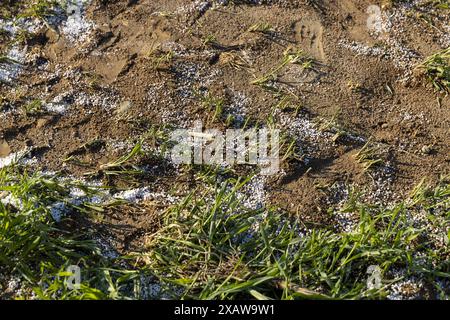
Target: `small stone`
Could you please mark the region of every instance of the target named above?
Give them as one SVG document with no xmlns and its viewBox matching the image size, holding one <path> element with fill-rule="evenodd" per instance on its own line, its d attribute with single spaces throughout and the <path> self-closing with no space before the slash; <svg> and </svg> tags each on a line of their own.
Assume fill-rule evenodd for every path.
<svg viewBox="0 0 450 320">
<path fill-rule="evenodd" d="M 36 127 L 37 129 L 41 129 L 47 126 L 48 125 L 53 121 L 54 117 L 52 116 L 50 117 L 46 117 L 38 119 L 36 123 Z"/>
<path fill-rule="evenodd" d="M 129 101 L 123 101 L 119 106 L 116 111 L 116 112 L 118 115 L 122 115 L 126 113 L 131 107 L 132 103 Z"/>
<path fill-rule="evenodd" d="M 426 155 L 428 155 L 432 153 L 433 151 L 433 146 L 431 145 L 424 145 L 421 150 L 422 153 Z"/>
</svg>

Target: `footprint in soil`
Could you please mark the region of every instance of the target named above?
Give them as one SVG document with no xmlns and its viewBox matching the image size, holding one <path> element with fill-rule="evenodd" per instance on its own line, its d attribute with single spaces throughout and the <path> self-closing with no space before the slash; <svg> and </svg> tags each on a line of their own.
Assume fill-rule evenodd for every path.
<svg viewBox="0 0 450 320">
<path fill-rule="evenodd" d="M 325 59 L 325 55 L 323 47 L 323 27 L 319 20 L 307 17 L 300 20 L 295 23 L 294 28 L 295 28 L 296 40 L 304 50 L 315 58 L 323 61 Z"/>
</svg>

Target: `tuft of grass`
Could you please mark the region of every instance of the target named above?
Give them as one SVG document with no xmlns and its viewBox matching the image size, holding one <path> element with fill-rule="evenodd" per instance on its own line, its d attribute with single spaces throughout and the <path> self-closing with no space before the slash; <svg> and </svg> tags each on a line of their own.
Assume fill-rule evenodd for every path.
<svg viewBox="0 0 450 320">
<path fill-rule="evenodd" d="M 49 16 L 54 15 L 54 7 L 58 6 L 58 2 L 54 0 L 34 0 L 24 4 L 24 10 L 17 15 L 18 18 L 35 18 L 40 19 L 45 21 Z"/>
<path fill-rule="evenodd" d="M 350 79 L 347 83 L 347 86 L 350 91 L 355 92 L 362 92 L 363 90 L 363 85 L 362 87 L 361 83 L 351 80 Z"/>
<path fill-rule="evenodd" d="M 7 64 L 5 63 L 14 64 L 21 64 L 20 62 L 13 59 L 9 57 L 2 55 L 4 56 L 0 56 L 0 63 L 4 63 Z"/>
<path fill-rule="evenodd" d="M 380 147 L 374 146 L 369 139 L 369 140 L 354 156 L 357 162 L 363 166 L 364 171 L 367 171 L 376 167 L 383 165 L 384 162 L 381 156 L 382 151 Z"/>
<path fill-rule="evenodd" d="M 75 182 L 62 183 L 53 177 L 37 174 L 29 174 L 24 168 L 16 166 L 10 166 L 0 170 L 0 272 L 5 277 L 13 277 L 20 280 L 23 298 L 28 298 L 33 294 L 40 299 L 109 299 L 121 297 L 125 298 L 131 292 L 125 287 L 134 281 L 136 273 L 132 268 L 127 269 L 116 265 L 114 261 L 109 260 L 102 255 L 97 243 L 89 239 L 89 234 L 79 229 L 75 231 L 61 228 L 54 220 L 51 214 L 52 210 L 64 204 L 68 209 L 74 212 L 89 208 L 89 203 L 76 206 L 66 201 L 71 188 L 79 188 L 87 194 L 95 194 L 96 190 Z M 68 287 L 67 279 L 73 274 L 66 270 L 71 264 L 81 267 L 81 281 L 80 288 L 74 290 Z M 0 296 L 8 294 L 3 291 Z M 12 297 L 19 298 L 12 293 Z"/>
<path fill-rule="evenodd" d="M 433 0 L 433 6 L 439 9 L 450 9 L 450 1 L 448 0 Z"/>
<path fill-rule="evenodd" d="M 43 101 L 38 99 L 36 99 L 24 106 L 25 113 L 28 115 L 36 115 L 42 112 L 43 105 Z"/>
<path fill-rule="evenodd" d="M 59 237 L 65 233 L 54 227 L 50 213 L 49 206 L 52 202 L 55 202 L 62 198 L 61 188 L 53 181 L 37 176 L 30 176 L 25 172 L 19 173 L 13 168 L 0 170 L 0 190 L 3 196 L 0 205 L 0 236 L 1 240 L 0 259 L 2 267 L 12 272 L 16 272 L 25 279 L 31 282 L 38 280 L 35 267 L 39 267 L 39 261 L 52 261 L 54 265 L 65 260 L 78 259 L 82 257 L 77 251 L 81 252 L 86 250 L 93 251 L 92 243 L 77 240 L 66 235 Z"/>
<path fill-rule="evenodd" d="M 281 156 L 281 163 L 287 163 L 287 164 L 298 161 L 302 160 L 301 151 L 299 150 L 298 143 L 297 139 L 286 132 L 282 132 L 280 136 L 280 140 L 279 153 Z"/>
<path fill-rule="evenodd" d="M 227 64 L 231 67 L 237 70 L 241 70 L 250 71 L 251 67 L 250 63 L 243 57 L 238 53 L 234 52 L 225 52 L 221 53 L 220 58 L 221 63 Z"/>
<path fill-rule="evenodd" d="M 272 107 L 272 109 L 271 114 L 274 115 L 279 110 L 282 112 L 293 112 L 293 117 L 297 117 L 300 112 L 304 109 L 304 106 L 301 101 L 299 97 L 296 96 L 289 93 L 284 92 L 280 92 L 277 103 Z"/>
<path fill-rule="evenodd" d="M 426 6 L 431 6 L 438 9 L 450 9 L 450 1 L 448 0 L 430 0 L 421 5 Z"/>
<path fill-rule="evenodd" d="M 450 1 L 448 0 L 428 0 L 430 1 L 426 1 L 416 4 L 413 5 L 416 7 L 433 7 L 439 9 L 450 9 Z M 407 2 L 411 2 L 413 1 L 405 0 L 384 0 L 383 2 L 383 6 L 390 8 L 391 7 L 398 4 Z"/>
<path fill-rule="evenodd" d="M 124 155 L 113 161 L 107 163 L 100 166 L 100 171 L 106 175 L 109 176 L 113 175 L 120 176 L 142 174 L 143 171 L 135 166 L 130 164 L 131 160 L 142 154 L 142 141 L 138 141 L 134 146 L 130 152 Z M 90 175 L 93 173 L 89 173 L 86 175 Z"/>
<path fill-rule="evenodd" d="M 157 47 L 153 49 L 148 53 L 147 58 L 150 60 L 151 66 L 154 70 L 160 71 L 167 70 L 169 69 L 170 65 L 173 60 L 175 56 L 175 52 L 171 50 L 165 52 L 159 49 L 159 47 Z"/>
<path fill-rule="evenodd" d="M 268 23 L 259 22 L 251 26 L 248 30 L 250 32 L 255 32 L 263 33 L 265 34 L 274 32 L 274 30 L 272 26 Z"/>
<path fill-rule="evenodd" d="M 205 95 L 200 95 L 201 102 L 204 108 L 206 108 L 206 109 L 208 113 L 212 113 L 213 114 L 208 117 L 208 123 L 213 123 L 219 120 L 223 117 L 225 101 L 223 98 L 216 97 L 214 96 L 209 92 Z"/>
<path fill-rule="evenodd" d="M 210 34 L 203 38 L 202 42 L 203 46 L 211 46 L 216 47 L 220 46 L 218 42 L 216 37 L 214 35 Z"/>
<path fill-rule="evenodd" d="M 63 229 L 51 219 L 51 208 L 65 199 L 72 186 L 83 187 L 78 183 L 63 183 L 52 177 L 40 175 L 30 175 L 21 167 L 9 167 L 0 169 L 0 271 L 5 275 L 18 277 L 22 281 L 24 298 L 30 297 L 32 291 L 39 299 L 111 299 L 140 298 L 141 276 L 147 274 L 157 279 L 163 295 L 176 298 L 211 299 L 328 299 L 386 298 L 389 287 L 396 281 L 388 274 L 399 268 L 406 270 L 406 275 L 423 278 L 430 287 L 436 286 L 442 297 L 449 293 L 439 286 L 441 280 L 450 277 L 449 252 L 448 247 L 432 248 L 433 238 L 410 218 L 412 212 L 426 212 L 427 219 L 442 228 L 450 222 L 449 210 L 450 184 L 446 177 L 434 188 L 421 184 L 415 189 L 409 201 L 387 208 L 361 203 L 358 197 L 352 197 L 341 211 L 359 214 L 358 226 L 351 233 L 337 233 L 322 227 L 308 229 L 276 208 L 252 209 L 246 206 L 243 197 L 253 176 L 238 178 L 228 174 L 226 179 L 218 179 L 219 172 L 212 168 L 199 174 L 199 178 L 207 185 L 194 191 L 163 214 L 161 229 L 147 238 L 147 245 L 143 253 L 113 260 L 103 257 L 99 248 L 82 229 L 72 230 Z M 367 269 L 374 265 L 379 266 L 383 277 L 382 286 L 377 289 L 367 289 Z M 72 274 L 66 270 L 69 265 L 78 265 L 82 271 L 82 283 L 78 289 L 69 289 L 66 280 Z M 126 262 L 145 263 L 141 270 L 135 270 Z M 426 257 L 425 262 L 414 259 L 418 255 Z M 84 188 L 88 194 L 95 191 Z"/>
<path fill-rule="evenodd" d="M 314 229 L 306 230 L 295 221 L 290 219 L 278 210 L 266 209 L 253 210 L 242 205 L 240 192 L 250 178 L 242 179 L 231 178 L 222 183 L 214 183 L 213 188 L 201 193 L 197 190 L 165 213 L 162 228 L 155 234 L 148 236 L 147 253 L 139 256 L 156 275 L 165 293 L 175 298 L 204 299 L 329 299 L 383 298 L 387 296 L 387 289 L 395 280 L 388 277 L 389 272 L 399 267 L 404 268 L 411 274 L 420 275 L 435 283 L 438 277 L 444 278 L 450 276 L 445 252 L 441 252 L 436 257 L 427 249 L 428 242 L 417 241 L 423 233 L 408 217 L 407 205 L 401 203 L 391 209 L 369 206 L 356 200 L 342 210 L 359 213 L 359 223 L 355 231 L 348 233 L 337 233 L 324 229 Z M 367 289 L 367 269 L 374 265 L 379 266 L 386 278 L 379 289 Z M 419 251 L 432 256 L 437 269 L 417 268 L 413 258 Z M 448 194 L 439 193 L 434 196 L 448 198 Z"/>
<path fill-rule="evenodd" d="M 299 49 L 295 49 L 289 46 L 284 52 L 281 62 L 267 73 L 261 77 L 251 81 L 251 84 L 262 86 L 262 87 L 269 86 L 269 82 L 276 82 L 279 76 L 279 72 L 289 64 L 294 64 L 301 65 L 305 69 L 311 69 L 313 65 L 314 60 L 306 55 L 303 51 Z"/>
<path fill-rule="evenodd" d="M 341 123 L 340 124 L 339 118 L 338 120 L 341 110 L 342 109 L 338 109 L 334 115 L 331 118 L 327 119 L 320 119 L 319 124 L 319 130 L 323 132 L 329 132 L 334 134 L 332 138 L 333 141 L 336 142 L 341 141 L 339 140 L 347 139 L 353 136 L 353 133 Z"/>
<path fill-rule="evenodd" d="M 437 91 L 448 94 L 450 91 L 450 47 L 446 49 L 436 53 L 425 59 L 418 67 L 418 68 L 425 77 L 432 85 L 435 89 Z"/>
</svg>

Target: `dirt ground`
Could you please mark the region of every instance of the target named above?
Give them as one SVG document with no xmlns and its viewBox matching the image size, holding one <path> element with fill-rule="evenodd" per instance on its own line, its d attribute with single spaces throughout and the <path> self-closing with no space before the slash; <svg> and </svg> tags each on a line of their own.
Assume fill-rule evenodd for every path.
<svg viewBox="0 0 450 320">
<path fill-rule="evenodd" d="M 335 225 L 327 210 L 348 198 L 348 189 L 352 186 L 365 191 L 365 198 L 376 203 L 393 203 L 402 199 L 424 178 L 432 182 L 450 173 L 449 140 L 450 98 L 428 86 L 418 74 L 415 66 L 426 57 L 450 45 L 449 12 L 426 7 L 423 12 L 432 22 L 420 18 L 420 11 L 407 4 L 392 7 L 380 1 L 353 0 L 331 1 L 235 1 L 141 0 L 108 1 L 94 0 L 83 12 L 84 25 L 78 33 L 64 32 L 42 23 L 33 35 L 17 46 L 26 50 L 25 67 L 13 82 L 2 81 L 0 85 L 0 158 L 29 149 L 29 163 L 40 171 L 59 171 L 79 177 L 126 153 L 150 127 L 165 124 L 180 128 L 189 127 L 199 118 L 209 127 L 227 127 L 223 122 L 208 122 L 212 113 L 206 109 L 201 96 L 213 95 L 224 100 L 224 115 L 243 116 L 265 123 L 280 100 L 280 96 L 251 82 L 265 74 L 280 62 L 287 48 L 301 49 L 314 60 L 314 68 L 306 69 L 290 64 L 279 74 L 275 87 L 286 94 L 300 111 L 277 110 L 276 122 L 296 139 L 301 158 L 284 165 L 280 175 L 267 178 L 264 190 L 268 204 L 280 207 L 312 224 Z M 153 199 L 142 208 L 112 209 L 104 214 L 101 230 L 116 239 L 119 251 L 135 250 L 144 240 L 142 236 L 155 228 L 152 216 L 165 206 Z M 148 186 L 166 192 L 179 184 L 178 194 L 189 189 L 189 174 L 176 175 L 172 170 L 161 168 L 135 181 L 117 182 L 121 189 Z M 377 148 L 383 164 L 367 172 L 354 157 L 369 139 Z M 368 28 L 368 9 L 372 4 L 381 7 L 382 22 L 377 30 Z M 44 105 L 36 112 L 27 112 L 23 108 L 38 98 Z M 271 25 L 264 30 L 248 31 L 251 27 L 262 23 Z M 86 166 L 63 160 L 73 155 Z M 154 168 L 160 163 L 154 160 L 140 164 Z M 1 48 L 6 52 L 9 46 L 3 41 Z"/>
</svg>

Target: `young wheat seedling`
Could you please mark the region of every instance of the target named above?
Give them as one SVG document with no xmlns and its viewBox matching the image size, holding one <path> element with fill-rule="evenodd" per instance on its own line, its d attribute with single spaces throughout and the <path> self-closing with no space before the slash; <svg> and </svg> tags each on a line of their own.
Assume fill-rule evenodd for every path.
<svg viewBox="0 0 450 320">
<path fill-rule="evenodd" d="M 383 163 L 383 161 L 380 156 L 381 151 L 379 147 L 373 146 L 372 145 L 370 139 L 369 140 L 355 156 L 354 156 L 358 163 L 359 163 L 363 166 L 364 172 L 374 167 L 379 166 Z"/>
<path fill-rule="evenodd" d="M 432 84 L 436 91 L 442 92 L 447 94 L 450 93 L 450 47 L 446 49 L 441 51 L 434 54 L 429 57 L 418 66 L 418 68 L 429 82 Z"/>
</svg>

